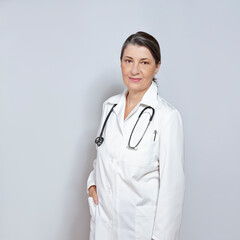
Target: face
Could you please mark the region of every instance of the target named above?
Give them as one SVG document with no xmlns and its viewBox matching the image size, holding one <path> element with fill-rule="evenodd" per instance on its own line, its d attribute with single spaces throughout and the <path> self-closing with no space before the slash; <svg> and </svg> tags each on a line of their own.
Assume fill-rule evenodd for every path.
<svg viewBox="0 0 240 240">
<path fill-rule="evenodd" d="M 136 93 L 139 92 L 144 92 L 150 87 L 152 80 L 154 76 L 158 71 L 161 63 L 157 64 L 156 66 L 155 60 L 152 55 L 150 51 L 146 47 L 129 44 L 125 49 L 123 55 L 121 63 L 121 67 L 123 80 L 125 84 L 129 91 Z"/>
</svg>

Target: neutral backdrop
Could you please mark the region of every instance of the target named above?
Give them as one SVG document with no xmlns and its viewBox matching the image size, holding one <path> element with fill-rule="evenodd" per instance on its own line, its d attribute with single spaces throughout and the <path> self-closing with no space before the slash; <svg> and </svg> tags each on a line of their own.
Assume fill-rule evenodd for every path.
<svg viewBox="0 0 240 240">
<path fill-rule="evenodd" d="M 205 0 L 135 1 L 124 0 L 118 1 L 83 1 L 65 0 L 31 1 L 1 0 L 0 5 L 0 240 L 88 240 L 89 216 L 86 189 L 86 182 L 96 151 L 94 142 L 99 122 L 103 101 L 110 96 L 122 92 L 124 86 L 122 82 L 119 57 L 122 44 L 129 35 L 140 30 L 148 32 L 158 39 L 162 52 L 162 63 L 158 76 L 159 94 L 179 110 L 183 118 L 185 138 L 185 159 L 186 191 L 180 240 L 233 240 L 240 239 L 239 225 L 240 219 L 240 180 L 239 173 L 240 163 L 239 130 L 240 114 L 239 75 L 240 37 L 239 29 L 240 13 L 240 1 Z"/>
</svg>

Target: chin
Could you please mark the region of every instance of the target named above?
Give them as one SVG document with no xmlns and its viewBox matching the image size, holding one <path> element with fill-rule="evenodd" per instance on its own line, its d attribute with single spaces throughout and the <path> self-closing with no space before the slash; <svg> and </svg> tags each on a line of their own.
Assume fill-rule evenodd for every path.
<svg viewBox="0 0 240 240">
<path fill-rule="evenodd" d="M 141 81 L 137 82 L 129 82 L 125 83 L 125 84 L 128 89 L 128 90 L 135 91 L 143 91 L 145 88 L 144 84 L 141 83 Z"/>
</svg>

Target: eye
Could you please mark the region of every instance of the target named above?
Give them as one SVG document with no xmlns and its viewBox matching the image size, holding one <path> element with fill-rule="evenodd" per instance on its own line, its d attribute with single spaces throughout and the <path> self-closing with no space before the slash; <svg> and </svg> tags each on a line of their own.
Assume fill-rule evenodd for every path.
<svg viewBox="0 0 240 240">
<path fill-rule="evenodd" d="M 125 61 L 126 63 L 130 63 L 132 61 L 130 59 L 126 59 Z"/>
<path fill-rule="evenodd" d="M 145 65 L 150 64 L 146 61 L 143 61 L 142 64 Z"/>
</svg>

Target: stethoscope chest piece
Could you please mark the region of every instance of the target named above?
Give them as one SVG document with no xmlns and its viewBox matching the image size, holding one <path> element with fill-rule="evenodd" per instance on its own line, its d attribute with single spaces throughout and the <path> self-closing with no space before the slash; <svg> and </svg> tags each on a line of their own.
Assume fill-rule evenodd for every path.
<svg viewBox="0 0 240 240">
<path fill-rule="evenodd" d="M 99 136 L 99 138 L 98 136 L 95 140 L 95 144 L 96 143 L 98 147 L 101 146 L 104 140 L 104 138 Z"/>
</svg>

